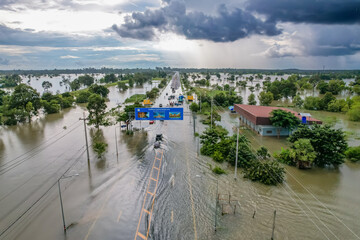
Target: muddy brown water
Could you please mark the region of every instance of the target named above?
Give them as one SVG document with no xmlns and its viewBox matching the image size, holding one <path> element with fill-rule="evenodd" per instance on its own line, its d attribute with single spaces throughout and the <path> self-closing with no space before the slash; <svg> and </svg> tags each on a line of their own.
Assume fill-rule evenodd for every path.
<svg viewBox="0 0 360 240">
<path fill-rule="evenodd" d="M 360 212 L 359 164 L 344 163 L 339 169 L 312 169 L 308 171 L 302 171 L 287 166 L 286 182 L 278 186 L 266 186 L 243 179 L 239 168 L 238 179 L 234 180 L 234 169 L 225 163 L 221 165 L 229 174 L 218 176 L 213 174 L 208 165 L 218 165 L 209 158 L 198 155 L 198 139 L 193 136 L 193 119 L 187 113 L 183 121 L 156 122 L 154 126 L 142 121 L 143 130 L 135 132 L 134 136 L 127 136 L 116 126 L 101 128 L 101 133 L 109 146 L 104 158 L 98 160 L 90 146 L 90 163 L 89 167 L 86 157 L 83 123 L 79 119 L 85 109 L 82 105 L 59 113 L 39 118 L 29 125 L 17 126 L 1 129 L 0 152 L 0 229 L 1 239 L 134 239 L 138 224 L 143 201 L 156 151 L 153 147 L 156 133 L 161 133 L 165 136 L 162 146 L 164 153 L 149 233 L 150 239 L 270 239 L 273 225 L 273 211 L 277 212 L 276 216 L 275 239 L 360 239 L 360 223 L 358 219 Z M 237 201 L 238 207 L 235 214 L 221 215 L 219 208 L 217 215 L 217 232 L 214 233 L 216 190 L 222 194 L 231 194 Z M 287 144 L 286 139 L 267 138 L 258 136 L 251 131 L 245 129 L 241 132 L 248 136 L 255 147 L 263 145 L 269 148 L 272 152 Z M 358 138 L 359 126 L 348 122 L 345 118 L 335 115 L 338 120 L 335 125 L 351 133 L 350 144 Z M 64 175 L 72 178 L 60 179 L 66 224 L 69 228 L 65 236 L 62 228 L 62 224 L 57 180 L 68 169 L 70 170 Z M 236 115 L 223 111 L 221 124 L 231 132 L 237 121 Z M 125 97 L 113 89 L 111 93 L 109 106 L 115 106 Z M 164 94 L 170 92 L 169 85 L 155 103 L 168 104 Z M 195 126 L 197 133 L 205 129 L 198 116 Z M 95 132 L 88 127 L 89 141 L 92 145 L 91 135 Z M 148 230 L 143 227 L 138 230 L 144 234 Z M 118 146 L 118 157 L 116 153 L 116 142 Z M 187 104 L 184 112 L 189 112 Z M 115 131 L 117 131 L 117 143 L 115 139 Z M 140 127 L 139 122 L 134 125 Z"/>
</svg>

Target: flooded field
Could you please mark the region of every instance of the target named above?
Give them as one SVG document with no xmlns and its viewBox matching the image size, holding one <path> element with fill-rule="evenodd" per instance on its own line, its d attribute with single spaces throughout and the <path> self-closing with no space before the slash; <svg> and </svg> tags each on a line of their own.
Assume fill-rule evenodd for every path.
<svg viewBox="0 0 360 240">
<path fill-rule="evenodd" d="M 303 171 L 287 166 L 286 183 L 275 187 L 270 187 L 244 179 L 239 171 L 238 179 L 234 181 L 234 168 L 225 163 L 221 166 L 227 171 L 226 175 L 218 176 L 212 173 L 208 164 L 217 165 L 211 159 L 199 155 L 199 139 L 194 137 L 194 122 L 186 103 L 184 107 L 185 116 L 183 121 L 165 121 L 150 125 L 145 121 L 141 122 L 142 129 L 129 137 L 116 126 L 101 128 L 101 133 L 109 147 L 104 159 L 98 159 L 90 148 L 90 161 L 87 160 L 83 122 L 79 120 L 85 110 L 83 105 L 37 119 L 31 124 L 2 128 L 0 134 L 0 239 L 135 239 L 136 233 L 149 234 L 149 239 L 270 239 L 273 225 L 273 214 L 276 209 L 275 239 L 360 239 L 360 225 L 358 218 L 360 211 L 359 164 L 344 163 L 339 169 L 314 169 Z M 316 119 L 334 118 L 334 126 L 349 132 L 349 145 L 359 145 L 359 124 L 347 121 L 345 115 L 311 112 Z M 273 152 L 288 144 L 286 140 L 259 136 L 247 129 L 242 129 L 241 133 L 247 135 L 255 147 L 264 146 Z M 163 154 L 154 201 L 144 204 L 144 199 L 151 177 L 155 157 L 161 150 Z M 216 194 L 231 194 L 238 207 L 235 214 L 221 215 L 220 210 L 215 212 Z M 108 107 L 115 107 L 134 93 L 144 93 L 149 86 L 131 89 L 119 94 L 116 87 L 110 88 Z M 223 110 L 221 123 L 231 134 L 238 120 L 236 115 Z M 61 190 L 67 231 L 66 236 L 63 231 L 58 186 L 59 181 Z M 160 149 L 154 149 L 155 136 L 158 132 L 164 134 L 164 141 Z M 169 103 L 164 94 L 171 92 L 169 85 L 157 99 L 155 105 Z M 205 128 L 197 117 L 195 124 L 195 131 L 201 133 Z M 89 145 L 96 131 L 88 127 Z M 152 214 L 140 219 L 143 207 Z M 140 121 L 135 123 L 136 127 L 140 128 Z M 213 231 L 216 221 L 217 231 Z"/>
</svg>

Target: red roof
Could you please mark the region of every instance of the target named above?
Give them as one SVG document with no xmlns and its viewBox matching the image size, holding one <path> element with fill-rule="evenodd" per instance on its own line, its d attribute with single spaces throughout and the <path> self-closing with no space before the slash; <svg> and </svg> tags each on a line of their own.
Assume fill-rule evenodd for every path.
<svg viewBox="0 0 360 240">
<path fill-rule="evenodd" d="M 301 120 L 302 118 L 298 112 L 285 108 L 280 107 L 260 106 L 253 105 L 236 104 L 234 107 L 235 111 L 242 115 L 243 115 L 249 120 L 255 124 L 260 125 L 271 125 L 270 120 L 270 114 L 273 110 L 280 109 L 292 113 Z M 309 117 L 307 117 L 307 121 L 311 124 L 313 123 L 317 123 L 321 124 L 322 122 L 319 120 Z"/>
</svg>

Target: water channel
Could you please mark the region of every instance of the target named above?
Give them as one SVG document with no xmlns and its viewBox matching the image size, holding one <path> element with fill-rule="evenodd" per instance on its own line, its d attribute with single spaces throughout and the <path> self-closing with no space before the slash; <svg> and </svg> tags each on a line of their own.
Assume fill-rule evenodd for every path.
<svg viewBox="0 0 360 240">
<path fill-rule="evenodd" d="M 234 180 L 234 169 L 225 163 L 221 165 L 229 174 L 218 176 L 213 174 L 208 165 L 217 165 L 209 158 L 198 155 L 199 142 L 193 133 L 194 122 L 191 114 L 186 114 L 184 121 L 165 121 L 150 125 L 146 122 L 141 123 L 142 130 L 131 136 L 126 135 L 116 126 L 101 128 L 101 133 L 109 146 L 104 159 L 97 159 L 90 146 L 90 160 L 88 165 L 86 154 L 83 122 L 79 120 L 85 110 L 85 106 L 78 106 L 58 113 L 40 117 L 30 124 L 2 128 L 0 134 L 0 239 L 134 239 L 156 152 L 154 148 L 155 134 L 161 133 L 165 136 L 162 146 L 163 156 L 149 232 L 150 239 L 270 239 L 273 225 L 273 211 L 277 212 L 276 218 L 275 239 L 360 239 L 360 225 L 358 218 L 360 211 L 359 164 L 345 163 L 338 169 L 314 169 L 303 171 L 287 166 L 286 183 L 275 187 L 252 182 L 239 176 Z M 359 124 L 350 122 L 341 114 L 336 114 L 313 112 L 314 117 L 335 118 L 335 126 L 349 132 L 349 145 L 359 145 Z M 216 193 L 230 194 L 239 204 L 235 214 L 221 215 L 219 209 L 217 215 L 217 232 L 214 231 Z M 286 140 L 259 136 L 249 130 L 244 129 L 240 132 L 249 137 L 255 148 L 264 145 L 273 152 L 288 144 Z M 145 92 L 145 88 L 134 88 L 120 94 L 116 87 L 110 87 L 108 107 L 114 107 L 132 94 Z M 223 110 L 221 124 L 232 133 L 237 121 L 236 115 Z M 63 232 L 57 181 L 64 173 L 68 178 L 60 180 L 67 229 L 66 236 Z M 166 105 L 170 86 L 167 86 L 155 103 Z M 205 128 L 197 117 L 195 125 L 196 132 L 202 132 Z M 139 229 L 141 233 L 146 233 L 147 216 Z M 91 146 L 95 130 L 87 127 Z M 189 112 L 186 103 L 183 111 Z M 116 143 L 118 147 L 118 157 L 116 153 Z M 140 121 L 135 125 L 140 127 Z"/>
</svg>

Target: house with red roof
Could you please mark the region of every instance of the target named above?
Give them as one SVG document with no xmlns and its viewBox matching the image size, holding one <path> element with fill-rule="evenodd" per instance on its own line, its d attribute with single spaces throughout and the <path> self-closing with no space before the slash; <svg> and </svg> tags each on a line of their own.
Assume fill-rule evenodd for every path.
<svg viewBox="0 0 360 240">
<path fill-rule="evenodd" d="M 277 131 L 278 127 L 272 126 L 270 119 L 270 114 L 273 110 L 280 109 L 292 113 L 301 120 L 302 124 L 310 125 L 315 124 L 322 124 L 321 121 L 311 117 L 311 115 L 307 113 L 299 113 L 295 111 L 285 108 L 280 107 L 260 106 L 253 105 L 235 104 L 233 109 L 241 116 L 239 117 L 241 125 L 246 125 L 248 126 L 260 135 L 265 136 L 277 136 L 278 132 Z M 290 129 L 282 128 L 280 132 L 280 136 L 289 136 L 291 133 Z"/>
</svg>

